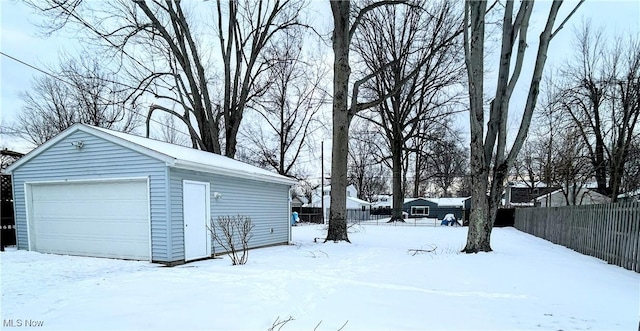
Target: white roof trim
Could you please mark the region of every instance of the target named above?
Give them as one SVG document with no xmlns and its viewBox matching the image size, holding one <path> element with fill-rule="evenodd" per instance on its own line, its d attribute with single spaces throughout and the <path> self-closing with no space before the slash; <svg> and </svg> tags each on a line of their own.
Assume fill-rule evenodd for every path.
<svg viewBox="0 0 640 331">
<path fill-rule="evenodd" d="M 234 177 L 247 178 L 269 182 L 292 185 L 298 181 L 224 156 L 156 140 L 124 133 L 90 126 L 82 124 L 75 124 L 35 149 L 7 168 L 7 172 L 10 173 L 22 165 L 68 136 L 78 131 L 82 131 L 161 161 L 171 167 L 221 174 Z"/>
<path fill-rule="evenodd" d="M 590 188 L 583 187 L 577 192 L 582 195 L 585 194 L 594 195 L 606 198 L 610 198 L 609 197 L 598 192 Z M 536 201 L 540 201 L 547 198 L 548 196 L 552 196 L 560 193 L 564 193 L 562 189 L 558 189 L 550 193 L 545 194 L 534 199 Z"/>
<path fill-rule="evenodd" d="M 372 205 L 374 204 L 367 201 L 358 198 L 352 197 L 347 197 L 347 200 L 350 200 L 357 203 L 365 205 Z"/>
<path fill-rule="evenodd" d="M 547 198 L 548 197 L 555 195 L 562 192 L 562 189 L 558 189 L 540 196 L 534 199 L 534 201 L 540 201 Z"/>
</svg>

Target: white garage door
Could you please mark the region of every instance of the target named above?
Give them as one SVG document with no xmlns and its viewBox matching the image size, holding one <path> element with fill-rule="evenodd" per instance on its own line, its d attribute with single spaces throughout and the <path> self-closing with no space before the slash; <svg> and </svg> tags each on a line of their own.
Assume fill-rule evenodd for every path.
<svg viewBox="0 0 640 331">
<path fill-rule="evenodd" d="M 116 258 L 143 260 L 150 260 L 150 236 L 147 180 L 129 180 L 128 181 L 43 184 L 31 185 L 31 196 L 29 210 L 29 233 L 31 250 L 49 253 Z"/>
</svg>

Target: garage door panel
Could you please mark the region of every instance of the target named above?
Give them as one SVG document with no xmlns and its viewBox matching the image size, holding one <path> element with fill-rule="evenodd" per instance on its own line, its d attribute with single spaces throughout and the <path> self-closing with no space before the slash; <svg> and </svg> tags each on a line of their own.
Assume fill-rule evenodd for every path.
<svg viewBox="0 0 640 331">
<path fill-rule="evenodd" d="M 43 200 L 49 201 L 56 200 L 65 201 L 65 198 L 81 196 L 86 200 L 103 200 L 105 199 L 138 198 L 142 195 L 146 195 L 146 185 L 141 181 L 125 181 L 121 182 L 104 182 L 82 183 L 66 183 L 46 185 L 37 185 L 38 190 L 31 193 L 34 201 Z M 109 189 L 93 190 L 87 190 L 91 187 L 104 187 Z M 64 185 L 64 189 L 59 188 Z"/>
<path fill-rule="evenodd" d="M 63 249 L 57 243 L 57 239 L 49 241 L 45 240 L 42 243 L 46 250 L 38 250 L 43 252 L 57 254 L 65 254 L 82 256 L 101 257 L 110 258 L 129 259 L 140 260 L 140 255 L 133 253 L 137 250 L 149 249 L 146 245 L 137 244 L 133 244 L 129 242 L 115 242 L 109 247 L 105 247 L 98 249 L 93 248 L 89 249 L 87 248 L 92 246 L 92 240 L 84 239 L 78 239 L 70 241 Z"/>
<path fill-rule="evenodd" d="M 116 212 L 121 216 L 117 219 L 123 221 L 132 220 L 136 221 L 148 215 L 148 207 L 145 205 L 147 200 L 125 201 L 114 201 L 88 202 L 80 200 L 79 201 L 59 203 L 57 202 L 34 202 L 38 207 L 34 212 L 33 216 L 42 219 L 75 219 L 79 221 L 83 220 L 90 221 L 101 221 L 105 220 L 99 216 L 103 215 L 110 215 Z M 91 215 L 86 215 L 78 211 L 87 210 L 93 211 Z M 112 210 L 115 208 L 119 210 Z"/>
<path fill-rule="evenodd" d="M 30 218 L 30 236 L 33 249 L 41 252 L 104 257 L 149 260 L 149 242 L 150 238 L 148 197 L 146 181 L 125 181 L 121 182 L 65 183 L 58 184 L 36 185 L 32 186 L 32 214 Z"/>
<path fill-rule="evenodd" d="M 129 222 L 114 221 L 110 219 L 105 218 L 103 219 L 89 221 L 83 220 L 53 219 L 45 221 L 39 218 L 39 223 L 37 227 L 39 237 L 57 235 L 61 236 L 84 237 L 90 237 L 103 238 L 113 240 L 118 240 L 118 238 L 127 238 L 148 239 L 148 228 L 145 224 L 135 223 L 133 219 Z"/>
</svg>

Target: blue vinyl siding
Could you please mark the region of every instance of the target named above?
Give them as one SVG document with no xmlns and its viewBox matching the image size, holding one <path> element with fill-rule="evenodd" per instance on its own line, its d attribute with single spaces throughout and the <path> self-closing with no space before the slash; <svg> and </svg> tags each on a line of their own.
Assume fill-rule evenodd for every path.
<svg viewBox="0 0 640 331">
<path fill-rule="evenodd" d="M 432 212 L 430 212 L 431 217 L 436 218 L 442 220 L 446 214 L 453 214 L 456 218 L 458 220 L 462 219 L 463 215 L 463 211 L 462 207 L 441 206 L 443 207 L 438 207 Z"/>
<path fill-rule="evenodd" d="M 184 244 L 183 233 L 182 190 L 183 180 L 190 180 L 210 183 L 211 208 L 211 218 L 216 219 L 220 216 L 234 216 L 241 215 L 250 217 L 254 223 L 253 236 L 249 243 L 251 248 L 277 244 L 287 244 L 289 237 L 289 186 L 259 181 L 180 169 L 170 168 L 171 208 L 171 218 L 172 252 L 174 260 L 184 259 Z M 222 248 L 213 242 L 215 252 L 220 253 Z M 221 198 L 215 199 L 213 192 L 221 193 Z"/>
<path fill-rule="evenodd" d="M 77 131 L 48 148 L 32 159 L 13 171 L 13 183 L 18 249 L 28 249 L 28 243 L 26 217 L 24 183 L 30 182 L 108 179 L 143 177 L 149 178 L 152 255 L 152 260 L 162 262 L 169 261 L 168 248 L 170 244 L 167 234 L 166 181 L 166 165 L 162 162 L 111 142 L 94 136 L 82 131 Z M 83 148 L 79 150 L 73 147 L 70 142 L 81 140 L 85 143 Z"/>
<path fill-rule="evenodd" d="M 433 216 L 435 210 L 438 208 L 436 204 L 430 201 L 419 199 L 415 199 L 417 200 L 410 201 L 403 204 L 403 211 L 407 212 L 408 213 L 408 217 L 412 218 L 415 217 L 424 217 L 433 218 L 436 216 Z M 412 210 L 411 206 L 415 206 L 415 207 L 419 206 L 428 207 L 429 209 L 428 214 L 426 215 L 416 215 L 412 214 L 411 210 Z"/>
<path fill-rule="evenodd" d="M 446 214 L 454 214 L 457 220 L 463 217 L 463 207 L 439 206 L 435 203 L 431 201 L 421 199 L 417 199 L 403 204 L 403 210 L 408 213 L 408 217 L 421 217 L 443 219 Z M 411 206 L 422 206 L 429 207 L 429 211 L 428 215 L 413 215 L 411 212 Z"/>
</svg>

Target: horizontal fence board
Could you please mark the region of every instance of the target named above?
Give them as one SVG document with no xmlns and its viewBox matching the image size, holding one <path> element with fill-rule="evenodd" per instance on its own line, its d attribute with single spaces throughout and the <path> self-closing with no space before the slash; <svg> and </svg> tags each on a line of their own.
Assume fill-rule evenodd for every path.
<svg viewBox="0 0 640 331">
<path fill-rule="evenodd" d="M 577 206 L 537 208 L 526 208 L 516 209 L 515 218 L 515 227 L 519 230 L 569 248 L 586 255 L 593 256 L 615 265 L 640 273 L 640 202 L 627 202 L 623 203 Z"/>
</svg>

